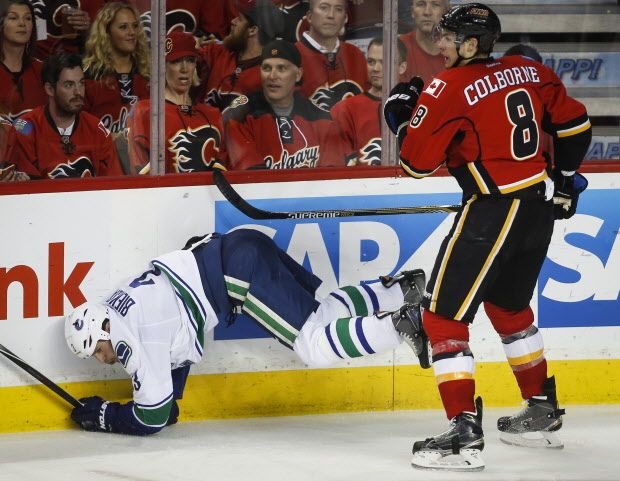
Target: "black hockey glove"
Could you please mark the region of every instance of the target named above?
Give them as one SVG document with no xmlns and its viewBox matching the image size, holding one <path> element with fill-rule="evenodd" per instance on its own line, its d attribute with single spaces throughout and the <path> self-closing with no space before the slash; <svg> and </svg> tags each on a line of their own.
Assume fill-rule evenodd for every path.
<svg viewBox="0 0 620 481">
<path fill-rule="evenodd" d="M 403 82 L 399 83 L 392 89 L 388 98 L 384 105 L 384 116 L 386 123 L 392 132 L 397 136 L 401 127 L 407 124 L 410 120 L 413 114 L 413 110 L 422 91 L 424 84 L 422 78 L 415 76 L 407 83 Z"/>
<path fill-rule="evenodd" d="M 71 419 L 79 425 L 83 429 L 87 431 L 110 431 L 111 429 L 105 419 L 105 414 L 106 410 L 110 404 L 119 404 L 117 403 L 110 403 L 98 396 L 91 397 L 83 398 L 79 401 L 84 405 L 74 408 L 71 414 Z"/>
<path fill-rule="evenodd" d="M 567 219 L 571 217 L 575 214 L 579 196 L 588 186 L 588 182 L 586 178 L 577 172 L 572 175 L 566 176 L 559 171 L 554 171 L 553 179 L 555 186 L 553 199 L 554 207 L 554 219 Z"/>
</svg>

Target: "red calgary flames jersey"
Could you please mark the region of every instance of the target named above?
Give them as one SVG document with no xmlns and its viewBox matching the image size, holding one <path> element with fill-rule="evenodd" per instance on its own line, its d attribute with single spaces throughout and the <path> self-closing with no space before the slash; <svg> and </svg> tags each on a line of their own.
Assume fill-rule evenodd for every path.
<svg viewBox="0 0 620 481">
<path fill-rule="evenodd" d="M 201 49 L 202 57 L 206 65 L 207 76 L 200 99 L 222 111 L 230 105 L 237 97 L 261 90 L 260 65 L 260 58 L 242 62 L 237 62 L 237 53 L 229 51 L 221 44 L 212 43 Z"/>
<path fill-rule="evenodd" d="M 415 177 L 428 176 L 444 162 L 460 184 L 465 194 L 509 194 L 537 183 L 547 178 L 546 163 L 541 145 L 542 129 L 552 134 L 561 141 L 589 130 L 590 124 L 585 108 L 581 103 L 567 96 L 565 88 L 554 72 L 543 65 L 519 56 L 511 56 L 471 63 L 442 72 L 429 84 L 420 96 L 401 148 L 401 164 L 406 172 Z M 558 159 L 563 170 L 575 170 L 581 161 L 567 153 Z"/>
<path fill-rule="evenodd" d="M 166 102 L 165 130 L 166 134 L 165 155 L 165 167 L 166 173 L 176 173 L 206 171 L 216 169 L 225 170 L 227 155 L 222 136 L 223 131 L 220 112 L 215 108 L 204 105 L 187 106 Z M 137 174 L 146 174 L 149 170 L 150 128 L 150 99 L 138 102 L 129 120 L 129 133 L 128 137 L 131 172 Z"/>
<path fill-rule="evenodd" d="M 344 136 L 348 142 L 348 149 L 347 156 L 349 160 L 348 165 L 381 165 L 381 99 L 367 92 L 347 98 L 336 104 L 331 111 L 331 115 L 338 124 Z"/>
<path fill-rule="evenodd" d="M 127 119 L 131 110 L 138 100 L 149 98 L 149 81 L 139 74 L 112 74 L 104 76 L 98 80 L 87 78 L 85 82 L 85 101 L 84 110 L 90 113 L 99 119 L 107 130 L 113 133 L 123 132 L 127 125 Z"/>
<path fill-rule="evenodd" d="M 117 175 L 123 174 L 110 133 L 103 126 L 98 119 L 86 112 L 81 112 L 76 116 L 72 134 L 66 138 L 60 135 L 50 116 L 46 107 L 41 106 L 34 109 L 15 122 L 16 133 L 12 159 L 17 165 L 18 170 L 25 172 L 32 178 L 60 178 Z"/>
<path fill-rule="evenodd" d="M 0 117 L 4 117 L 7 120 L 12 121 L 29 111 L 35 107 L 46 104 L 48 100 L 41 79 L 41 73 L 42 63 L 36 59 L 33 63 L 21 72 L 15 73 L 10 72 L 2 62 L 0 62 L 0 106 Z"/>
<path fill-rule="evenodd" d="M 301 42 L 295 43 L 302 57 L 303 77 L 300 89 L 301 94 L 311 100 L 317 107 L 328 111 L 339 101 L 347 97 L 359 94 L 365 91 L 368 84 L 367 77 L 366 60 L 364 54 L 354 45 L 342 41 L 337 52 L 328 54 L 322 53 L 313 47 L 303 35 Z"/>
<path fill-rule="evenodd" d="M 277 117 L 261 91 L 246 97 L 240 97 L 230 109 L 225 113 L 226 139 L 232 169 L 266 168 L 273 169 L 307 168 L 345 165 L 345 145 L 338 127 L 327 112 L 322 111 L 300 95 L 296 94 L 292 113 L 285 117 Z"/>
</svg>

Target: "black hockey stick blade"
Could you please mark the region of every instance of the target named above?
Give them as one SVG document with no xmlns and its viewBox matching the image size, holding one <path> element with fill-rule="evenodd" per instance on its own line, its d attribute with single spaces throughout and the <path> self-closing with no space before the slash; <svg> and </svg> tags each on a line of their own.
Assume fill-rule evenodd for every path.
<svg viewBox="0 0 620 481">
<path fill-rule="evenodd" d="M 37 370 L 35 369 L 18 356 L 1 344 L 0 345 L 0 353 L 27 372 L 45 386 L 61 397 L 66 401 L 75 407 L 83 406 L 83 404 L 66 391 L 59 386 Z"/>
<path fill-rule="evenodd" d="M 220 170 L 215 170 L 213 173 L 214 182 L 224 197 L 236 208 L 250 218 L 262 220 L 269 219 L 296 219 L 329 218 L 361 216 L 388 215 L 431 213 L 446 213 L 459 212 L 461 205 L 436 205 L 426 206 L 396 207 L 357 209 L 321 210 L 315 210 L 288 212 L 276 212 L 263 210 L 253 206 L 241 197 L 228 181 Z"/>
</svg>

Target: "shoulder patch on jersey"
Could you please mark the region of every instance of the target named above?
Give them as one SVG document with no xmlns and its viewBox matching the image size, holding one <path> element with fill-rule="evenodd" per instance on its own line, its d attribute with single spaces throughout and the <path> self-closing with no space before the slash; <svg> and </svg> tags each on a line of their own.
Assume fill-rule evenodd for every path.
<svg viewBox="0 0 620 481">
<path fill-rule="evenodd" d="M 128 362 L 132 354 L 132 350 L 130 346 L 126 342 L 121 340 L 116 344 L 115 348 L 115 352 L 118 359 L 121 364 L 127 369 Z"/>
<path fill-rule="evenodd" d="M 230 105 L 229 108 L 235 108 L 243 105 L 248 103 L 248 97 L 244 95 L 240 95 L 233 100 Z"/>
<path fill-rule="evenodd" d="M 437 99 L 447 85 L 443 80 L 442 80 L 434 78 L 424 91 L 433 97 Z"/>
<path fill-rule="evenodd" d="M 16 131 L 17 132 L 24 135 L 29 135 L 32 131 L 32 124 L 26 120 L 22 119 L 17 119 L 14 123 L 14 127 Z"/>
</svg>

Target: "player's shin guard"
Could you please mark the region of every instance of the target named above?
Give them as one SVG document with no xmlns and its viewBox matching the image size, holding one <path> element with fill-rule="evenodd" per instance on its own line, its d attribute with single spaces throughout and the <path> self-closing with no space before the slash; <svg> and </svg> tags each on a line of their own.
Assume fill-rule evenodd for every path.
<svg viewBox="0 0 620 481">
<path fill-rule="evenodd" d="M 485 309 L 494 327 L 500 336 L 506 356 L 519 386 L 523 400 L 543 393 L 543 384 L 547 377 L 547 365 L 544 355 L 544 347 L 542 335 L 533 323 L 533 314 L 530 307 L 520 311 L 509 311 L 489 303 L 485 303 Z"/>
<path fill-rule="evenodd" d="M 474 370 L 474 359 L 468 343 L 469 336 L 468 325 L 461 322 L 449 319 L 427 310 L 424 314 L 424 326 L 432 345 L 433 368 L 441 397 L 448 419 L 451 419 L 463 412 L 471 412 L 475 411 L 474 401 L 475 383 L 473 376 Z"/>
<path fill-rule="evenodd" d="M 380 318 L 376 316 L 345 318 L 338 319 L 326 325 L 313 321 L 311 317 L 302 328 L 293 348 L 306 364 L 315 367 L 325 367 L 339 360 L 354 358 L 387 351 L 396 348 L 402 341 L 394 329 L 390 315 Z"/>
</svg>

